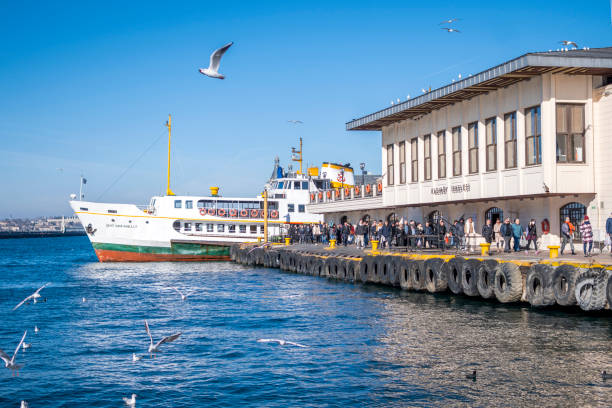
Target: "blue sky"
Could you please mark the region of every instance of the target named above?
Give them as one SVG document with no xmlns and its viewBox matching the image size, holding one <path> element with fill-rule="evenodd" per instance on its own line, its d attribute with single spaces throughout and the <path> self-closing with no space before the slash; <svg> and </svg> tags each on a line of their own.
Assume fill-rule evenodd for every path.
<svg viewBox="0 0 612 408">
<path fill-rule="evenodd" d="M 527 52 L 559 48 L 558 41 L 568 39 L 590 47 L 611 46 L 610 3 L 606 0 L 577 3 L 573 1 L 458 2 L 454 1 L 418 2 L 401 1 L 365 2 L 355 0 L 330 2 L 219 2 L 216 7 L 207 2 L 94 2 L 3 2 L 3 23 L 0 27 L 0 158 L 1 185 L 0 218 L 69 214 L 68 195 L 77 191 L 81 172 L 88 179 L 86 199 L 146 204 L 151 196 L 165 191 L 166 153 L 165 121 L 169 112 L 173 115 L 173 165 L 172 188 L 176 194 L 206 194 L 210 185 L 219 185 L 223 195 L 256 195 L 270 175 L 275 155 L 286 165 L 299 136 L 303 136 L 305 161 L 319 166 L 322 161 L 365 163 L 371 172 L 380 173 L 380 136 L 378 132 L 345 132 L 345 122 L 388 106 L 391 100 L 419 95 L 421 88 L 444 86 L 459 74 L 472 74 Z M 235 41 L 220 65 L 226 81 L 207 78 L 196 71 L 207 66 L 211 51 L 229 41 Z M 445 33 L 437 23 L 451 17 L 462 18 L 455 25 L 462 33 Z M 158 142 L 117 182 L 113 183 L 157 138 Z M 304 121 L 298 127 L 287 122 L 290 118 Z"/>
</svg>

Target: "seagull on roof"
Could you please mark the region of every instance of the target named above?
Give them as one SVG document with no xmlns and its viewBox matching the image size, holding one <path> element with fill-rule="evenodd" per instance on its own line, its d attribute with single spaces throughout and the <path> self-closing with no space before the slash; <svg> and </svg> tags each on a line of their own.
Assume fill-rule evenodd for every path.
<svg viewBox="0 0 612 408">
<path fill-rule="evenodd" d="M 21 366 L 16 364 L 15 361 L 17 354 L 25 339 L 27 334 L 27 330 L 26 330 L 14 352 L 13 356 L 9 357 L 4 351 L 0 350 L 0 357 L 4 362 L 6 368 L 13 370 L 13 376 L 15 373 L 16 370 L 18 375 L 18 371 Z"/>
<path fill-rule="evenodd" d="M 164 343 L 169 343 L 177 339 L 182 333 L 173 334 L 173 335 L 162 338 L 160 341 L 155 344 L 154 344 L 147 320 L 145 320 L 145 325 L 146 331 L 148 335 L 150 338 L 150 344 L 148 348 L 148 352 L 153 356 L 155 352 L 160 352 L 159 347 Z"/>
<path fill-rule="evenodd" d="M 446 24 L 451 24 L 455 22 L 461 20 L 458 18 L 450 18 L 450 19 L 440 22 L 439 25 Z"/>
<path fill-rule="evenodd" d="M 566 46 L 570 46 L 571 45 L 575 47 L 577 50 L 578 46 L 574 41 L 562 40 L 564 41 L 560 41 L 560 43 Z"/>
<path fill-rule="evenodd" d="M 33 302 L 33 303 L 37 303 L 37 299 L 41 297 L 40 292 L 40 291 L 50 284 L 48 283 L 47 283 L 41 287 L 35 291 L 35 292 L 24 299 L 18 304 L 13 308 L 13 311 L 20 307 L 22 305 L 30 300 L 34 301 Z"/>
<path fill-rule="evenodd" d="M 234 42 L 231 42 L 216 50 L 211 54 L 210 59 L 209 67 L 204 69 L 199 69 L 199 72 L 207 76 L 214 78 L 221 79 L 225 79 L 225 76 L 218 72 L 221 59 L 223 55 L 229 48 Z"/>
<path fill-rule="evenodd" d="M 441 29 L 446 30 L 450 33 L 455 32 L 459 33 L 461 32 L 457 29 L 448 27 L 441 27 Z"/>
</svg>

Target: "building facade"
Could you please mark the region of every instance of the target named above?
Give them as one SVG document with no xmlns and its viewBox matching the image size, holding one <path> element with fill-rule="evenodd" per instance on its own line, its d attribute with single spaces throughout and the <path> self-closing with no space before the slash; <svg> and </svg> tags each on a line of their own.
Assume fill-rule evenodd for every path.
<svg viewBox="0 0 612 408">
<path fill-rule="evenodd" d="M 609 177 L 612 137 L 612 48 L 603 48 L 528 54 L 405 102 L 347 123 L 347 130 L 381 130 L 382 195 L 355 200 L 318 201 L 310 205 L 309 211 L 324 213 L 332 222 L 345 217 L 353 222 L 365 216 L 378 219 L 397 218 L 413 219 L 420 222 L 441 217 L 447 220 L 473 217 L 478 233 L 486 219 L 519 218 L 524 227 L 532 218 L 536 220 L 539 234 L 548 229 L 540 241 L 542 245 L 558 244 L 562 220 L 568 215 L 578 225 L 588 213 L 597 237 L 603 238 L 606 220 L 612 211 L 612 182 Z"/>
</svg>

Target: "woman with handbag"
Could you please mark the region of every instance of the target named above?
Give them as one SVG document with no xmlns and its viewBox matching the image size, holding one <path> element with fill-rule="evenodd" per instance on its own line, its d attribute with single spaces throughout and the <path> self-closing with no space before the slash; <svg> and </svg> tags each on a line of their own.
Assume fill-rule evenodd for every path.
<svg viewBox="0 0 612 408">
<path fill-rule="evenodd" d="M 533 220 L 532 218 L 527 227 L 527 235 L 526 239 L 527 239 L 526 249 L 529 250 L 530 248 L 531 242 L 533 242 L 534 250 L 538 251 L 537 250 L 537 230 L 536 223 L 534 219 Z"/>
</svg>

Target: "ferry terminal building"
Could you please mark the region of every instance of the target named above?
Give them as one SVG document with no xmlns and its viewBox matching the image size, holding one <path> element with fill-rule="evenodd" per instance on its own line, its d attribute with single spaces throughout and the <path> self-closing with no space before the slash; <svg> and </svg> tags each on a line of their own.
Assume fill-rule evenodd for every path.
<svg viewBox="0 0 612 408">
<path fill-rule="evenodd" d="M 307 211 L 324 214 L 326 221 L 338 222 L 344 219 L 354 223 L 361 219 L 413 219 L 418 222 L 435 221 L 441 216 L 448 220 L 472 217 L 479 234 L 486 219 L 520 218 L 524 228 L 532 217 L 538 223 L 539 248 L 558 243 L 562 221 L 567 215 L 577 227 L 587 213 L 593 226 L 595 240 L 603 240 L 606 220 L 612 209 L 612 47 L 606 48 L 529 53 L 464 79 L 347 123 L 346 130 L 381 130 L 382 180 L 378 186 L 370 186 L 371 194 L 365 194 L 365 185 L 331 195 L 319 195 L 312 199 Z M 548 224 L 550 233 L 542 235 L 543 220 Z"/>
</svg>

